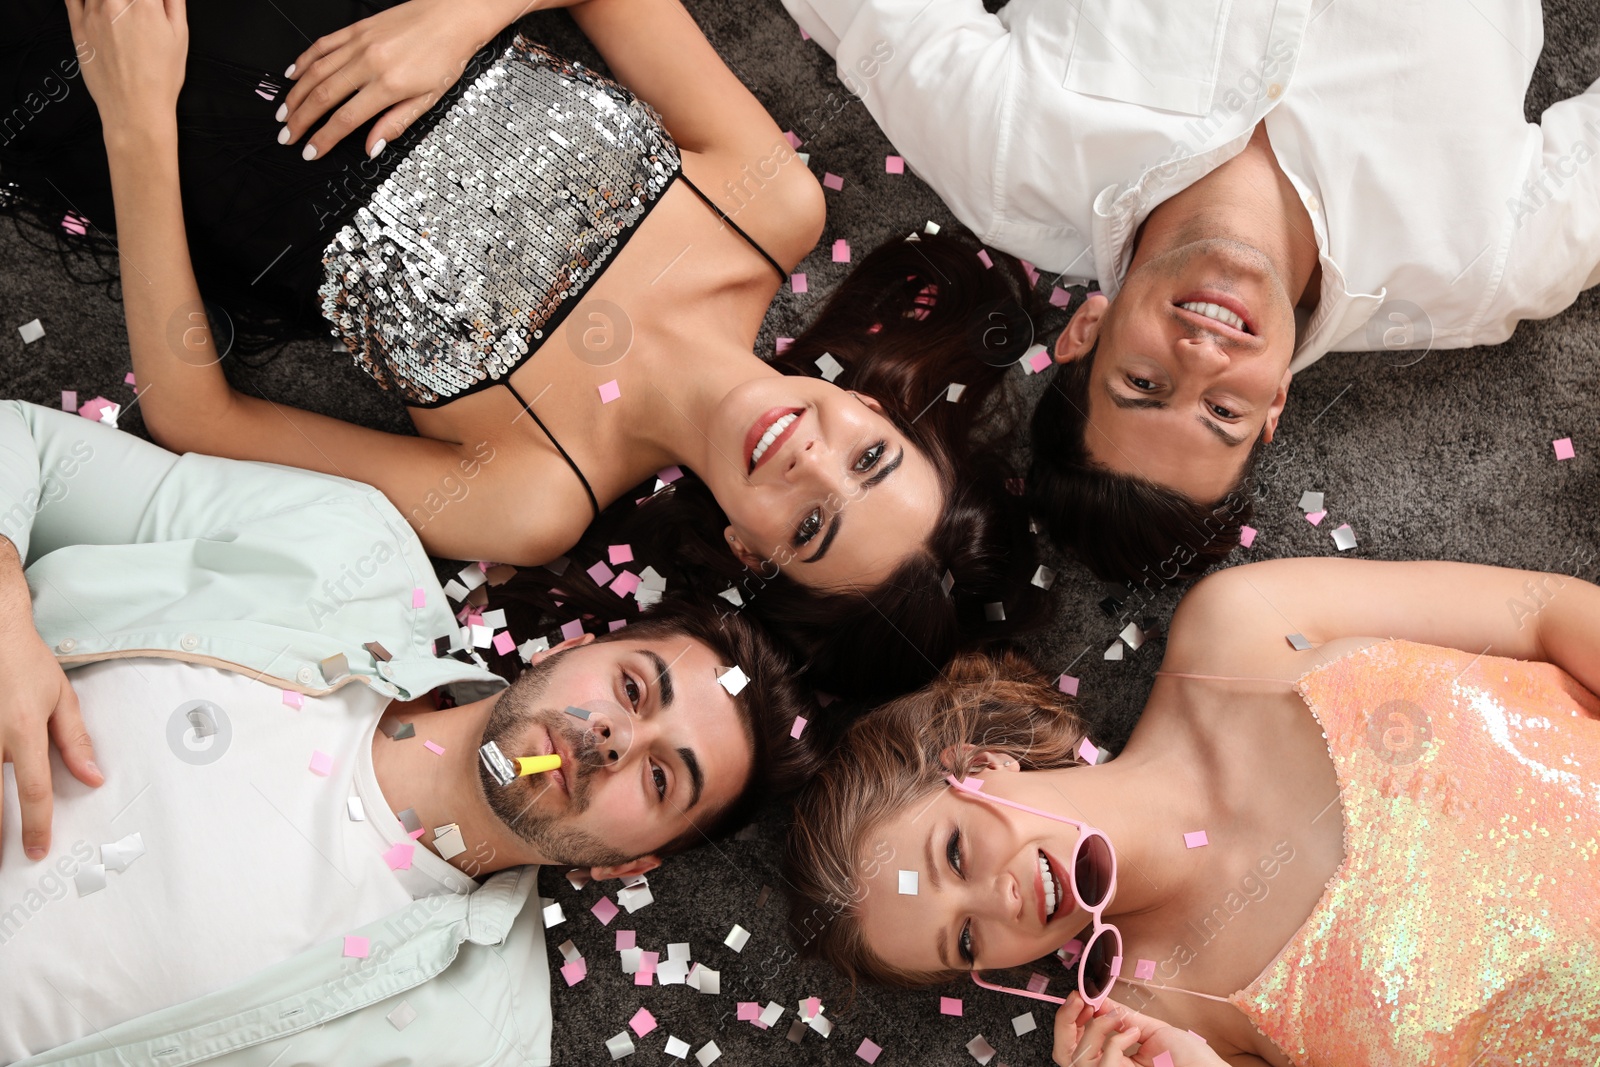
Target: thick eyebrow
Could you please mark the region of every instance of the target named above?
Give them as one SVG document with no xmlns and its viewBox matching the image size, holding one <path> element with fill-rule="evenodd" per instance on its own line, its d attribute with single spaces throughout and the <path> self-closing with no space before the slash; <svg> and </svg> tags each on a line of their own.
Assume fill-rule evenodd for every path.
<svg viewBox="0 0 1600 1067">
<path fill-rule="evenodd" d="M 939 889 L 941 884 L 938 872 L 938 866 L 934 858 L 934 839 L 939 832 L 931 827 L 925 846 L 928 873 L 935 889 Z M 947 932 L 941 923 L 936 936 L 936 949 L 942 964 L 949 970 L 959 970 L 951 962 L 948 952 L 948 941 Z"/>
<path fill-rule="evenodd" d="M 685 810 L 694 808 L 699 802 L 702 795 L 704 783 L 704 777 L 700 764 L 694 751 L 686 747 L 681 747 L 676 750 L 686 768 L 692 784 L 692 796 Z"/>
<path fill-rule="evenodd" d="M 643 649 L 642 653 L 649 660 L 655 672 L 659 693 L 658 698 L 661 708 L 671 708 L 675 692 L 672 678 L 668 664 L 660 656 L 650 649 Z"/>
<path fill-rule="evenodd" d="M 1163 409 L 1168 406 L 1165 401 L 1156 398 L 1128 396 L 1118 393 L 1107 381 L 1104 385 L 1104 390 L 1115 406 L 1122 409 Z M 1195 415 L 1197 420 L 1229 447 L 1238 447 L 1247 439 L 1242 436 L 1236 437 L 1228 433 L 1219 425 L 1201 415 Z"/>
<path fill-rule="evenodd" d="M 862 483 L 864 489 L 869 489 L 878 486 L 899 468 L 905 456 L 905 450 L 903 446 L 894 459 L 885 463 L 872 476 Z M 842 522 L 842 512 L 836 513 L 818 550 L 812 557 L 800 561 L 806 563 L 816 562 L 823 558 L 838 535 Z"/>
</svg>

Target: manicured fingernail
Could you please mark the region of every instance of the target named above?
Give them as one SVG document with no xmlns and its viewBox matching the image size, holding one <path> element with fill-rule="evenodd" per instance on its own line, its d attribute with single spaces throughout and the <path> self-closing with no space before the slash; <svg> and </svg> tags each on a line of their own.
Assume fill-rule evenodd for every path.
<svg viewBox="0 0 1600 1067">
<path fill-rule="evenodd" d="M 283 123 L 287 116 L 287 105 L 285 103 L 280 105 L 280 106 L 275 113 L 274 120 Z"/>
<path fill-rule="evenodd" d="M 95 775 L 104 778 L 103 773 L 94 760 L 88 760 L 85 765 L 88 771 Z"/>
<path fill-rule="evenodd" d="M 387 143 L 385 139 L 380 138 L 373 146 L 369 153 L 369 158 L 376 158 L 384 149 Z"/>
<path fill-rule="evenodd" d="M 291 130 L 286 126 L 281 128 L 277 138 L 279 144 L 284 145 L 288 144 L 291 138 Z"/>
<path fill-rule="evenodd" d="M 305 147 L 302 153 L 302 158 L 307 161 L 315 160 L 317 154 L 317 150 L 314 145 L 308 143 Z"/>
<path fill-rule="evenodd" d="M 38 860 L 43 858 L 46 854 L 44 849 L 37 847 L 29 847 L 24 850 L 27 857 L 33 860 Z"/>
<path fill-rule="evenodd" d="M 285 71 L 283 76 L 286 78 L 294 78 L 297 67 L 297 64 L 291 63 Z"/>
</svg>

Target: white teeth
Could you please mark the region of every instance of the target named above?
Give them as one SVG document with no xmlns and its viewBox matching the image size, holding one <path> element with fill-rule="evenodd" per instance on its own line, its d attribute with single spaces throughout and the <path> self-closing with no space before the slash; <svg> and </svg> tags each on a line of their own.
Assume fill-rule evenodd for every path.
<svg viewBox="0 0 1600 1067">
<path fill-rule="evenodd" d="M 751 461 L 752 467 L 759 462 L 769 446 L 799 417 L 797 413 L 792 413 L 782 417 L 773 423 L 760 439 L 753 451 Z"/>
<path fill-rule="evenodd" d="M 1194 313 L 1219 321 L 1236 329 L 1247 332 L 1244 321 L 1235 313 L 1216 304 L 1203 302 L 1191 302 L 1178 305 Z"/>
<path fill-rule="evenodd" d="M 1056 912 L 1061 898 L 1060 889 L 1046 859 L 1041 854 L 1038 860 L 1044 888 L 1047 920 L 1053 917 Z"/>
</svg>

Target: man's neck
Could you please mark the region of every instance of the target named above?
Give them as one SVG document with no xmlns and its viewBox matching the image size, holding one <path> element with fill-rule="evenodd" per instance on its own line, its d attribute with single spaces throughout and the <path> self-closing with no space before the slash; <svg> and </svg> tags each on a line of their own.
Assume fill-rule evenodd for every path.
<svg viewBox="0 0 1600 1067">
<path fill-rule="evenodd" d="M 419 842 L 432 849 L 436 827 L 455 822 L 466 850 L 447 862 L 477 878 L 519 864 L 545 862 L 525 841 L 510 832 L 492 812 L 482 794 L 478 770 L 478 748 L 496 696 L 454 708 L 434 710 L 431 696 L 412 701 L 390 703 L 372 739 L 373 770 L 382 796 L 395 813 L 412 809 L 427 829 Z M 400 723 L 411 723 L 415 735 L 397 742 L 389 736 Z M 435 753 L 425 742 L 436 744 L 443 752 Z"/>
<path fill-rule="evenodd" d="M 1230 238 L 1258 249 L 1270 258 L 1296 306 L 1314 310 L 1320 294 L 1321 269 L 1314 227 L 1305 205 L 1274 155 L 1263 123 L 1258 124 L 1245 149 L 1184 190 L 1158 205 L 1146 218 L 1137 235 L 1130 273 L 1143 263 L 1183 245 L 1210 238 Z"/>
</svg>

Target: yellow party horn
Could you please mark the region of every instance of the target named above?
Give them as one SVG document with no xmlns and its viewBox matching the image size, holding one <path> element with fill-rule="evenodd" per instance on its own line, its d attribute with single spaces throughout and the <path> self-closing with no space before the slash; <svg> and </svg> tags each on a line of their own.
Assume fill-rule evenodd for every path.
<svg viewBox="0 0 1600 1067">
<path fill-rule="evenodd" d="M 518 768 L 517 776 L 519 777 L 556 770 L 561 766 L 562 760 L 560 754 L 552 753 L 548 755 L 517 757 L 513 759 Z"/>
</svg>

